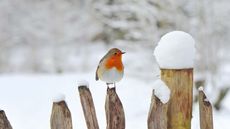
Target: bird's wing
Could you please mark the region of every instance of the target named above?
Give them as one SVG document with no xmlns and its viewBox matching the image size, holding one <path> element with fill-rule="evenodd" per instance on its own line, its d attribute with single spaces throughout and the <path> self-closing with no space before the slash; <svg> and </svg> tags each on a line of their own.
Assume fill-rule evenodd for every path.
<svg viewBox="0 0 230 129">
<path fill-rule="evenodd" d="M 96 76 L 95 77 L 96 81 L 99 80 L 98 74 L 99 64 L 96 71 Z"/>
<path fill-rule="evenodd" d="M 98 70 L 103 60 L 106 58 L 107 54 L 100 60 L 98 67 L 97 65 L 96 76 L 95 77 L 96 81 L 99 80 L 98 74 Z"/>
</svg>

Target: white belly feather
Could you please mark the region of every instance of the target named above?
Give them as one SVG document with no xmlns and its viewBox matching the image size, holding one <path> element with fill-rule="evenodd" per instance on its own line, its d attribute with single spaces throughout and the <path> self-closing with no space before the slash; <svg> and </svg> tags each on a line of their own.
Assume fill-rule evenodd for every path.
<svg viewBox="0 0 230 129">
<path fill-rule="evenodd" d="M 113 83 L 117 82 L 121 80 L 123 76 L 123 71 L 120 72 L 114 67 L 112 68 L 111 69 L 106 71 L 102 73 L 102 75 L 100 79 L 103 81 L 107 82 L 108 83 Z"/>
</svg>

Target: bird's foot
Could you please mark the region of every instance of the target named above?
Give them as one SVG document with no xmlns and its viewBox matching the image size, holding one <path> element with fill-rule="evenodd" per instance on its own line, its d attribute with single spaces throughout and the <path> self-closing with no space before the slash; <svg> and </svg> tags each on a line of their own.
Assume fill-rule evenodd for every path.
<svg viewBox="0 0 230 129">
<path fill-rule="evenodd" d="M 107 84 L 107 88 L 111 89 L 116 87 L 115 83 L 105 83 Z"/>
</svg>

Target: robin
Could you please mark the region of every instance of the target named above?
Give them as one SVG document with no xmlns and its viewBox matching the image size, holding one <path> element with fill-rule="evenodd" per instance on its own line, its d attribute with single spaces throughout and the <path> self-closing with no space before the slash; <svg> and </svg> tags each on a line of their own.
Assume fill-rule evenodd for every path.
<svg viewBox="0 0 230 129">
<path fill-rule="evenodd" d="M 126 52 L 123 52 L 120 50 L 116 48 L 113 48 L 109 50 L 109 51 L 100 61 L 96 71 L 96 81 L 100 79 L 101 80 L 105 82 L 106 82 L 107 86 L 109 86 L 109 84 L 114 84 L 114 88 L 115 87 L 115 83 L 121 80 L 123 76 L 124 72 L 124 67 L 122 61 L 122 55 Z"/>
</svg>

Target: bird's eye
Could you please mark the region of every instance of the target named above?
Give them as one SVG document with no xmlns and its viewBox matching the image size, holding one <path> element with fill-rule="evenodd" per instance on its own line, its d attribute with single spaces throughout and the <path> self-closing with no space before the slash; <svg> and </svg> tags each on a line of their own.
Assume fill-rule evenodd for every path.
<svg viewBox="0 0 230 129">
<path fill-rule="evenodd" d="M 114 55 L 117 55 L 117 53 L 114 53 Z"/>
</svg>

